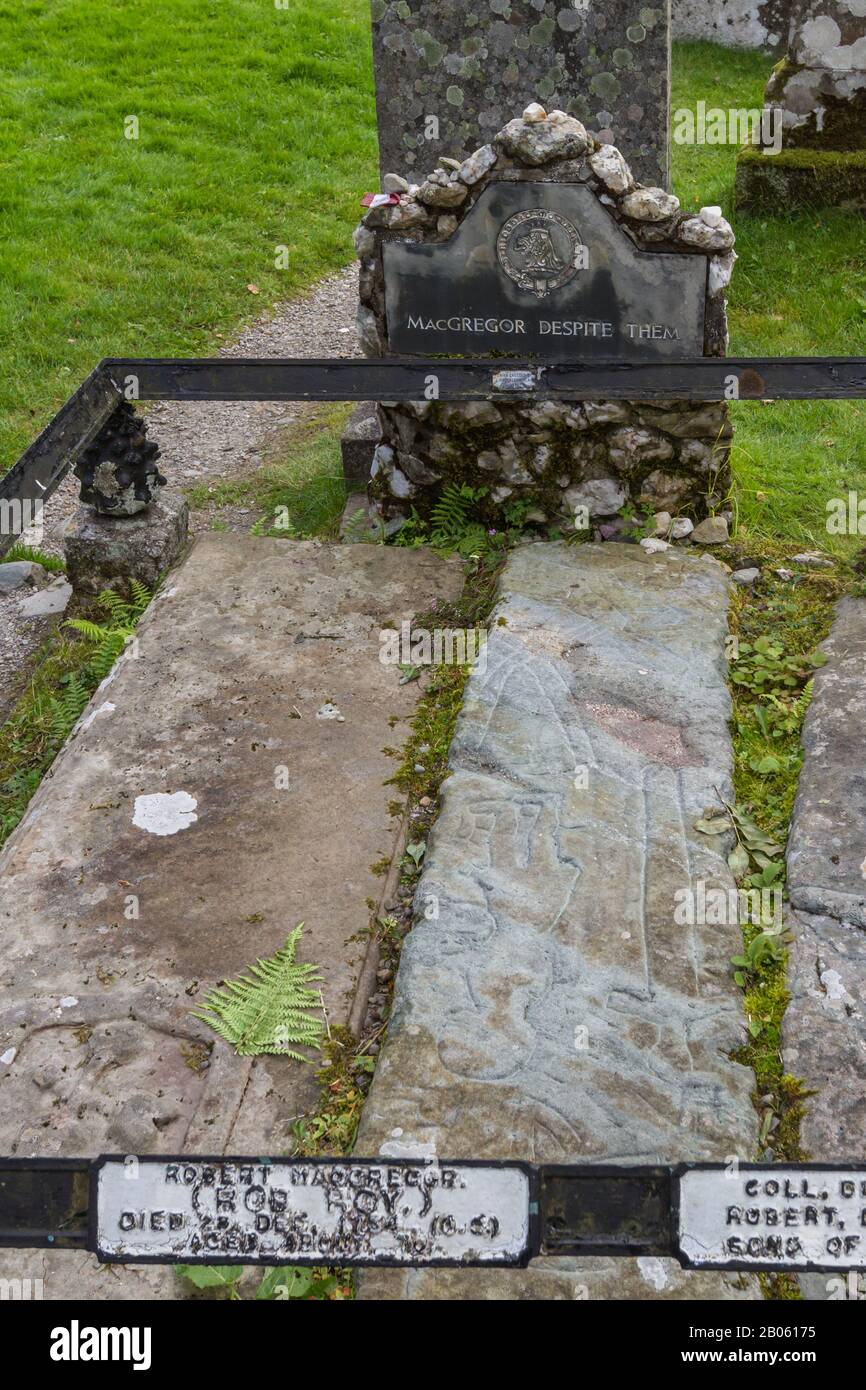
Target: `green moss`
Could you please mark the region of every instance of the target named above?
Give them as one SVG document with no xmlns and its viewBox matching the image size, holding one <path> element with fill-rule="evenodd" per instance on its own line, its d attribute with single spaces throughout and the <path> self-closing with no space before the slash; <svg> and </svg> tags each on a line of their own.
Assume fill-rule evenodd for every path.
<svg viewBox="0 0 866 1390">
<path fill-rule="evenodd" d="M 753 146 L 740 151 L 737 166 L 734 204 L 738 210 L 756 213 L 785 213 L 822 207 L 866 207 L 866 150 L 836 150 L 805 148 L 788 148 L 773 156 L 767 156 Z"/>
<path fill-rule="evenodd" d="M 95 628 L 96 640 L 70 639 L 63 629 L 55 630 L 41 647 L 28 683 L 0 729 L 0 846 L 20 822 L 36 789 L 82 713 L 93 691 L 108 673 L 150 596 L 143 588 L 141 606 L 123 604 L 112 591 L 107 591 L 90 605 L 93 618 L 102 628 L 102 641 Z"/>
<path fill-rule="evenodd" d="M 738 164 L 743 164 L 786 169 L 824 170 L 828 171 L 847 170 L 866 171 L 866 148 L 842 151 L 810 148 L 785 148 L 777 155 L 766 155 L 756 147 L 746 146 L 738 154 Z"/>
<path fill-rule="evenodd" d="M 769 679 L 762 690 L 732 679 L 736 799 L 772 839 L 783 845 L 787 838 L 802 757 L 800 739 L 808 698 L 804 694 L 812 653 L 829 630 L 835 601 L 847 586 L 847 576 L 838 571 L 806 571 L 794 581 L 781 581 L 771 571 L 786 556 L 783 548 L 766 543 L 752 544 L 738 559 L 764 564 L 764 575 L 751 593 L 737 592 L 732 610 L 731 628 L 740 641 L 752 643 L 766 635 L 783 647 L 785 665 L 779 664 L 780 680 Z M 783 1019 L 790 997 L 787 986 L 787 959 L 783 956 L 745 973 L 744 1008 L 753 1031 L 734 1059 L 751 1068 L 756 1079 L 753 1097 L 765 1138 L 760 1148 L 769 1146 L 778 1161 L 803 1161 L 808 1157 L 801 1148 L 800 1126 L 809 1092 L 801 1080 L 785 1072 L 781 1056 Z M 746 947 L 759 933 L 761 928 L 748 924 L 742 929 Z M 783 683 L 781 673 L 799 672 L 794 686 Z M 737 677 L 736 660 L 732 665 L 732 676 Z M 791 1291 L 772 1296 L 792 1297 Z"/>
<path fill-rule="evenodd" d="M 805 675 L 794 687 L 768 682 L 765 691 L 732 680 L 734 715 L 735 792 L 738 804 L 747 806 L 760 827 L 781 845 L 786 842 L 801 762 L 801 727 L 808 701 L 802 690 L 812 652 L 829 630 L 835 601 L 850 584 L 850 576 L 841 571 L 810 571 L 787 583 L 772 575 L 772 567 L 785 559 L 786 550 L 769 542 L 753 543 L 732 558 L 764 565 L 764 575 L 751 593 L 736 593 L 730 623 L 737 638 L 753 643 L 761 636 L 769 636 L 783 645 L 788 670 L 801 669 Z M 782 1023 L 789 999 L 786 954 L 745 973 L 743 1007 L 753 1031 L 733 1059 L 751 1068 L 756 1079 L 752 1098 L 759 1117 L 761 1138 L 757 1158 L 769 1147 L 777 1162 L 808 1161 L 799 1132 L 810 1092 L 803 1081 L 785 1071 L 782 1060 Z M 760 1275 L 764 1297 L 774 1300 L 798 1300 L 803 1296 L 793 1275 Z M 742 930 L 746 947 L 761 929 L 747 924 Z M 774 772 L 758 772 L 768 754 L 774 759 Z"/>
<path fill-rule="evenodd" d="M 774 1301 L 802 1301 L 802 1294 L 796 1276 L 788 1274 L 762 1274 L 758 1277 L 765 1298 Z"/>
</svg>

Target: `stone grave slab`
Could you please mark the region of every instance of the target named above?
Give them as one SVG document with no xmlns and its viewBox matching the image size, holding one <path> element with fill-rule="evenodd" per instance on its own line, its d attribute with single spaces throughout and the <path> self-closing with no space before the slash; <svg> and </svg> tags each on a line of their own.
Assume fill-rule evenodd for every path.
<svg viewBox="0 0 866 1390">
<path fill-rule="evenodd" d="M 839 604 L 831 634 L 822 646 L 828 662 L 815 674 L 813 699 L 804 724 L 803 741 L 806 756 L 799 782 L 787 853 L 789 890 L 792 906 L 803 911 L 828 915 L 866 929 L 866 767 L 863 756 L 866 697 L 863 675 L 866 658 L 866 602 L 848 598 Z"/>
<path fill-rule="evenodd" d="M 670 0 L 499 0 L 372 0 L 373 36 L 381 173 L 427 168 L 432 156 L 462 159 L 491 137 L 514 112 L 536 100 L 548 110 L 564 109 L 623 150 L 640 181 L 669 186 Z"/>
<path fill-rule="evenodd" d="M 416 902 L 420 916 L 404 947 L 391 1026 L 365 1110 L 356 1152 L 364 1156 L 518 1158 L 538 1162 L 672 1162 L 752 1155 L 756 1140 L 751 1073 L 728 1058 L 743 1037 L 744 1019 L 728 961 L 742 942 L 738 925 L 677 924 L 677 896 L 703 882 L 731 889 L 725 842 L 698 835 L 692 824 L 730 788 L 732 765 L 724 656 L 729 582 L 717 562 L 674 550 L 651 556 L 638 546 L 542 544 L 521 547 L 508 560 L 487 647 L 486 671 L 473 671 L 455 737 L 440 817 L 431 835 Z M 527 1271 L 363 1272 L 359 1287 L 366 1298 L 750 1298 L 760 1296 L 754 1281 L 721 1273 L 685 1272 L 671 1259 L 536 1260 Z"/>
<path fill-rule="evenodd" d="M 792 996 L 783 1022 L 783 1059 L 787 1070 L 804 1081 L 811 1092 L 800 1128 L 803 1151 L 837 1163 L 862 1156 L 866 1119 L 866 783 L 863 730 L 866 713 L 863 674 L 866 651 L 866 601 L 850 598 L 839 603 L 831 633 L 822 646 L 828 661 L 814 676 L 814 696 L 805 720 L 803 742 L 805 752 L 787 850 L 788 886 L 793 907 L 794 941 L 789 952 L 789 986 Z M 820 1299 L 839 1296 L 825 1275 L 800 1275 L 805 1298 Z"/>
<path fill-rule="evenodd" d="M 590 189 L 578 183 L 499 182 L 489 184 L 453 235 L 442 244 L 392 240 L 383 245 L 387 325 L 390 350 L 400 353 L 479 355 L 494 353 L 552 359 L 575 356 L 628 358 L 703 355 L 708 258 L 639 250 Z"/>
<path fill-rule="evenodd" d="M 386 812 L 395 792 L 383 785 L 394 764 L 381 750 L 396 739 L 388 717 L 410 715 L 419 685 L 398 685 L 398 669 L 379 664 L 380 630 L 461 591 L 462 567 L 426 551 L 211 535 L 200 539 L 139 626 L 137 644 L 100 689 L 0 857 L 0 1151 L 10 1156 L 176 1153 L 290 1153 L 292 1123 L 317 1097 L 312 1069 L 280 1057 L 241 1058 L 191 1015 L 209 988 L 279 948 L 298 921 L 307 923 L 297 958 L 319 964 L 330 1025 L 346 1024 L 364 959 L 364 944 L 346 942 L 368 922 L 367 899 L 381 900 L 382 883 L 369 866 L 394 850 L 401 825 Z M 26 1270 L 45 1279 L 45 1298 L 83 1297 L 181 1297 L 190 1291 L 166 1269 L 100 1269 L 89 1254 L 26 1252 Z M 22 1275 L 22 1253 L 7 1249 L 0 1257 L 0 1276 Z"/>
</svg>

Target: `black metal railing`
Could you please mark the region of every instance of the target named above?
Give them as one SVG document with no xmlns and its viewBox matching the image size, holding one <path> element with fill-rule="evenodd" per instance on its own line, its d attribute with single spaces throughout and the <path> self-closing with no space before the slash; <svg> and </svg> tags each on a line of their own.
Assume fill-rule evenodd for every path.
<svg viewBox="0 0 866 1390">
<path fill-rule="evenodd" d="M 94 440 L 121 401 L 170 400 L 199 401 L 286 400 L 307 401 L 539 399 L 590 399 L 722 401 L 727 400 L 837 400 L 866 398 L 866 357 L 697 358 L 634 362 L 607 360 L 539 364 L 527 361 L 449 359 L 150 359 L 104 358 L 0 482 L 0 557 L 16 541 L 36 503 L 44 503 Z"/>
</svg>

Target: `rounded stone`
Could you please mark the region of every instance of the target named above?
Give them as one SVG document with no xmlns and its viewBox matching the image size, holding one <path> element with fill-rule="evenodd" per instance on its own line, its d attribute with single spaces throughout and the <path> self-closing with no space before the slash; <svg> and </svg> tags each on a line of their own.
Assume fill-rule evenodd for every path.
<svg viewBox="0 0 866 1390">
<path fill-rule="evenodd" d="M 633 187 L 634 181 L 630 168 L 620 151 L 614 145 L 604 144 L 589 159 L 590 167 L 603 184 L 613 193 L 624 193 Z"/>
<path fill-rule="evenodd" d="M 622 201 L 621 208 L 624 214 L 634 220 L 653 222 L 662 221 L 675 215 L 680 210 L 680 203 L 678 198 L 657 187 L 639 187 L 625 196 Z"/>
<path fill-rule="evenodd" d="M 640 545 L 647 553 L 651 554 L 660 553 L 671 548 L 669 543 L 663 539 L 655 538 L 645 538 L 640 540 Z"/>
<path fill-rule="evenodd" d="M 721 516 L 707 517 L 692 531 L 692 539 L 696 544 L 705 545 L 723 544 L 729 540 L 729 531 L 728 524 L 725 518 Z"/>
<path fill-rule="evenodd" d="M 578 507 L 586 507 L 591 518 L 615 515 L 625 503 L 627 494 L 622 484 L 616 478 L 601 478 L 587 481 L 567 489 L 563 495 L 563 501 L 568 511 L 574 515 Z"/>
<path fill-rule="evenodd" d="M 441 183 L 429 179 L 421 186 L 418 196 L 420 202 L 435 207 L 453 208 L 464 202 L 468 195 L 468 188 L 463 182 L 457 181 Z"/>
<path fill-rule="evenodd" d="M 734 247 L 735 235 L 729 223 L 723 217 L 716 226 L 708 225 L 701 216 L 686 218 L 677 228 L 677 235 L 680 240 L 706 251 L 717 252 L 729 251 Z"/>
</svg>

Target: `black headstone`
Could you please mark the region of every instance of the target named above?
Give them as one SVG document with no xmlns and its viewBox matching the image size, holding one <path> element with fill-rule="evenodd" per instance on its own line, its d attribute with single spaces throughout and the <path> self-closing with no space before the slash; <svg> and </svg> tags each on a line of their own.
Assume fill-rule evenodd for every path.
<svg viewBox="0 0 866 1390">
<path fill-rule="evenodd" d="M 448 242 L 428 244 L 399 240 L 387 242 L 383 249 L 389 351 L 404 354 L 533 357 L 550 360 L 585 357 L 624 358 L 702 355 L 708 262 L 705 256 L 639 250 L 590 189 L 580 184 L 503 181 L 489 184 Z"/>
</svg>

